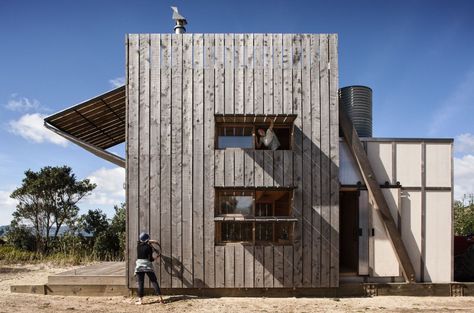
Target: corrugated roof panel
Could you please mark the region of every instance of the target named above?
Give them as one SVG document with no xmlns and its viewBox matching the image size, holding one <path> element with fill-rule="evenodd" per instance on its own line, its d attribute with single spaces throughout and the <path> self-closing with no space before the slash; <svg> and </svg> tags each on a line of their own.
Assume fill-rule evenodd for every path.
<svg viewBox="0 0 474 313">
<path fill-rule="evenodd" d="M 125 141 L 126 123 L 125 125 L 126 113 L 125 107 L 126 103 L 125 85 L 81 103 L 45 118 L 45 122 L 58 129 L 85 142 L 103 149 L 109 148 Z"/>
</svg>

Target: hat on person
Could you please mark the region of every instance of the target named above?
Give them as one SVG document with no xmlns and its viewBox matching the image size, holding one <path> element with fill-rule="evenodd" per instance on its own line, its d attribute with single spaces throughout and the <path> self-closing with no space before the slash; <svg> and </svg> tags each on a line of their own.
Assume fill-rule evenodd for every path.
<svg viewBox="0 0 474 313">
<path fill-rule="evenodd" d="M 150 238 L 150 237 L 147 233 L 143 232 L 141 234 L 140 232 L 139 238 L 140 242 L 147 242 Z"/>
</svg>

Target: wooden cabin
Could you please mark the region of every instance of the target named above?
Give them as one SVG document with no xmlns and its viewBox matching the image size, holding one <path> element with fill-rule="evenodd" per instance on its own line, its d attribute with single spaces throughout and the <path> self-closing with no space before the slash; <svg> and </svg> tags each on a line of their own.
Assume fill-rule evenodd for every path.
<svg viewBox="0 0 474 313">
<path fill-rule="evenodd" d="M 344 281 L 366 282 L 415 281 L 448 282 L 452 280 L 452 140 L 420 139 L 386 139 L 350 137 L 339 138 L 340 125 L 345 135 L 351 132 L 341 122 L 338 100 L 338 67 L 337 34 L 129 34 L 126 39 L 126 85 L 46 118 L 46 126 L 97 155 L 126 168 L 127 234 L 127 281 L 130 288 L 136 287 L 133 274 L 138 234 L 144 230 L 161 242 L 162 256 L 155 268 L 161 287 L 174 289 L 305 288 L 337 287 Z M 277 150 L 261 149 L 258 143 L 258 129 L 269 129 L 271 122 L 281 144 Z M 126 159 L 110 153 L 105 149 L 126 141 Z"/>
</svg>

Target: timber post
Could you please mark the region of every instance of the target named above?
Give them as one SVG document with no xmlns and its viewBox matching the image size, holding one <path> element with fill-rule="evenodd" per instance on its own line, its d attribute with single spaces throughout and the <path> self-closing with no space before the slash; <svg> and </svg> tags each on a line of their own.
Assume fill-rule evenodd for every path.
<svg viewBox="0 0 474 313">
<path fill-rule="evenodd" d="M 357 133 L 351 121 L 342 106 L 339 109 L 339 123 L 345 140 L 353 156 L 357 163 L 364 180 L 369 191 L 369 196 L 375 201 L 375 209 L 379 214 L 385 229 L 391 242 L 394 247 L 397 258 L 401 266 L 404 277 L 408 283 L 416 283 L 415 272 L 407 251 L 397 227 L 396 223 L 391 215 L 388 204 L 376 179 L 375 174 L 369 162 L 369 160 Z"/>
</svg>

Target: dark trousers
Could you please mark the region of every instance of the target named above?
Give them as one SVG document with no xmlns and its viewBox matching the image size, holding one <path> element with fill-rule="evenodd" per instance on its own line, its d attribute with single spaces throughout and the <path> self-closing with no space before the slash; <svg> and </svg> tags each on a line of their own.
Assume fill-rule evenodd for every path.
<svg viewBox="0 0 474 313">
<path fill-rule="evenodd" d="M 155 292 L 155 295 L 160 295 L 161 291 L 158 283 L 157 278 L 154 272 L 137 272 L 136 275 L 137 275 L 138 293 L 138 297 L 141 298 L 144 296 L 144 287 L 145 273 L 146 273 L 151 282 Z"/>
</svg>

